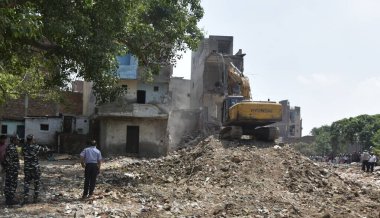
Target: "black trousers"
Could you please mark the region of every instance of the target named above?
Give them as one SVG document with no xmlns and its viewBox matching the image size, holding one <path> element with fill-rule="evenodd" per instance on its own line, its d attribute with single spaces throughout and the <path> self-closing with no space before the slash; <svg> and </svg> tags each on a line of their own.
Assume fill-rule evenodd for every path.
<svg viewBox="0 0 380 218">
<path fill-rule="evenodd" d="M 85 174 L 84 189 L 83 196 L 85 197 L 93 194 L 95 187 L 97 175 L 98 175 L 99 171 L 98 165 L 95 163 L 87 163 L 85 167 Z"/>
<path fill-rule="evenodd" d="M 362 163 L 362 171 L 365 171 L 369 172 L 369 164 L 368 160 L 363 160 Z"/>
<path fill-rule="evenodd" d="M 371 172 L 375 171 L 374 170 L 375 162 L 370 162 L 368 163 L 370 171 Z"/>
</svg>

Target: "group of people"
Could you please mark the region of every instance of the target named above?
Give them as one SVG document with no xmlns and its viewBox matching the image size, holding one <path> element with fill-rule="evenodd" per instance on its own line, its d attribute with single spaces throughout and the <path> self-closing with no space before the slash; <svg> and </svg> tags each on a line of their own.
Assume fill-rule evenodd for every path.
<svg viewBox="0 0 380 218">
<path fill-rule="evenodd" d="M 310 156 L 310 160 L 311 159 L 318 162 L 327 162 L 335 164 L 349 164 L 353 162 L 361 162 L 362 164 L 362 171 L 369 172 L 373 172 L 376 165 L 378 161 L 378 158 L 374 153 L 367 150 L 364 150 L 361 154 L 357 152 L 355 152 L 351 154 L 341 154 L 334 156 L 336 157 L 330 156 Z"/>
<path fill-rule="evenodd" d="M 7 205 L 24 204 L 29 203 L 29 188 L 32 181 L 34 182 L 34 188 L 33 203 L 39 202 L 39 196 L 41 173 L 38 156 L 40 153 L 49 151 L 50 149 L 45 146 L 41 146 L 35 143 L 34 136 L 29 134 L 26 138 L 26 143 L 20 146 L 20 139 L 16 136 L 11 136 L 8 144 L 6 143 L 7 139 L 7 136 L 1 134 L 0 139 L 0 177 L 2 180 L 0 184 L 5 198 L 5 204 Z M 99 173 L 102 160 L 101 152 L 96 147 L 96 140 L 88 141 L 89 146 L 80 153 L 82 167 L 85 168 L 85 174 L 84 189 L 82 198 L 86 198 L 92 195 L 94 191 L 97 176 Z M 24 160 L 24 189 L 22 202 L 15 201 L 15 195 L 18 183 L 18 177 L 20 168 L 19 153 L 19 148 L 21 148 L 21 153 Z"/>
<path fill-rule="evenodd" d="M 377 162 L 377 156 L 373 153 L 366 150 L 364 150 L 361 156 L 362 167 L 362 171 L 371 172 L 373 172 L 374 171 L 374 167 Z"/>
<path fill-rule="evenodd" d="M 311 156 L 310 159 L 311 159 L 318 162 L 328 162 L 334 164 L 349 164 L 353 162 L 360 162 L 360 154 L 356 152 L 352 152 L 354 153 L 342 153 L 335 155 L 337 156 L 330 155 L 318 156 Z"/>
<path fill-rule="evenodd" d="M 5 201 L 6 205 L 13 205 L 19 203 L 14 199 L 18 183 L 18 175 L 20 167 L 19 154 L 17 149 L 20 143 L 20 139 L 16 136 L 10 136 L 10 143 L 6 145 L 7 136 L 3 135 L 0 138 L 0 157 L 2 176 L 3 180 L 5 180 L 4 185 L 4 191 Z M 35 143 L 33 135 L 28 135 L 26 139 L 26 143 L 22 147 L 22 152 L 24 160 L 24 193 L 22 204 L 28 203 L 29 197 L 29 187 L 32 181 L 34 181 L 34 189 L 33 202 L 38 202 L 40 183 L 40 179 L 41 173 L 38 158 L 38 154 L 41 152 L 46 152 L 50 150 L 47 147 L 41 146 Z"/>
</svg>

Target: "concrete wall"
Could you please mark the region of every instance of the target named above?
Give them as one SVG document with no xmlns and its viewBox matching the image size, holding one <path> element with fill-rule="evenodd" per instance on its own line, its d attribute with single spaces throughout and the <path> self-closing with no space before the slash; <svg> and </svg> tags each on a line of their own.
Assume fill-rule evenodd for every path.
<svg viewBox="0 0 380 218">
<path fill-rule="evenodd" d="M 231 36 L 216 36 L 210 35 L 208 39 L 209 49 L 210 52 L 215 51 L 218 53 L 226 54 L 228 55 L 232 55 L 233 53 L 233 37 Z"/>
<path fill-rule="evenodd" d="M 75 131 L 79 134 L 83 134 L 85 135 L 89 133 L 89 118 L 87 117 L 76 117 L 75 126 Z"/>
<path fill-rule="evenodd" d="M 276 123 L 272 125 L 278 127 L 280 131 L 280 137 L 281 137 L 285 140 L 288 138 L 298 138 L 302 137 L 302 127 L 301 108 L 299 107 L 291 107 L 289 102 L 288 100 L 284 100 L 279 102 L 282 106 L 282 121 Z"/>
<path fill-rule="evenodd" d="M 32 134 L 33 134 L 38 144 L 47 145 L 56 145 L 56 138 L 57 132 L 61 132 L 62 128 L 62 118 L 58 117 L 29 117 L 25 118 L 25 135 Z M 41 124 L 45 124 L 49 125 L 49 129 L 47 131 L 45 130 L 41 130 Z"/>
<path fill-rule="evenodd" d="M 224 96 L 222 95 L 217 95 L 213 94 L 205 93 L 203 99 L 203 109 L 208 116 L 207 118 L 207 122 L 212 123 L 217 125 L 221 125 L 222 113 L 222 106 L 224 98 Z"/>
<path fill-rule="evenodd" d="M 84 81 L 83 88 L 83 115 L 88 116 L 90 116 L 95 113 L 96 99 L 92 89 L 92 82 L 88 82 Z"/>
<path fill-rule="evenodd" d="M 146 103 L 151 104 L 164 104 L 168 103 L 169 85 L 168 83 L 157 83 L 155 82 L 151 83 L 147 83 L 139 82 L 137 88 L 137 90 L 142 90 L 146 91 Z M 154 91 L 154 87 L 156 87 L 159 89 L 156 91 Z"/>
<path fill-rule="evenodd" d="M 175 77 L 170 79 L 169 90 L 171 98 L 172 109 L 190 109 L 190 91 L 191 81 L 186 79 Z"/>
<path fill-rule="evenodd" d="M 278 135 L 284 139 L 288 138 L 289 127 L 290 113 L 290 104 L 288 100 L 284 100 L 279 102 L 282 106 L 282 121 L 275 124 L 279 129 L 280 130 L 280 134 Z"/>
<path fill-rule="evenodd" d="M 121 155 L 126 154 L 127 132 L 127 126 L 139 126 L 139 157 L 155 157 L 159 156 L 166 155 L 168 148 L 168 137 L 166 132 L 168 119 L 152 119 L 130 118 L 102 118 L 100 122 L 100 144 L 101 148 L 105 155 L 114 154 Z"/>
<path fill-rule="evenodd" d="M 202 101 L 204 89 L 203 91 L 204 84 L 203 86 L 203 76 L 205 65 L 206 58 L 210 53 L 208 45 L 208 41 L 209 40 L 205 39 L 200 44 L 197 50 L 192 52 L 191 74 L 191 82 L 190 86 L 191 90 L 190 95 L 190 108 L 198 109 L 202 107 L 203 102 Z"/>
<path fill-rule="evenodd" d="M 302 123 L 300 107 L 291 107 L 290 110 L 290 137 L 298 137 L 296 138 L 302 137 Z"/>
<path fill-rule="evenodd" d="M 0 129 L 1 127 L 1 126 L 6 125 L 7 127 L 7 133 L 4 133 L 8 135 L 13 135 L 17 134 L 17 126 L 24 126 L 24 122 L 22 121 L 15 121 L 5 120 L 1 121 L 0 119 Z M 19 137 L 21 137 L 20 135 Z"/>
</svg>

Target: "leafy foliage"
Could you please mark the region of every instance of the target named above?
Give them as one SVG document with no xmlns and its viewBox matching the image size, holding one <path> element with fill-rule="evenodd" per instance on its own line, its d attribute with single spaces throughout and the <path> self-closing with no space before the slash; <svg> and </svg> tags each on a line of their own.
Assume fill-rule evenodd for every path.
<svg viewBox="0 0 380 218">
<path fill-rule="evenodd" d="M 341 152 L 345 152 L 348 145 L 361 145 L 365 149 L 369 149 L 374 146 L 374 150 L 380 150 L 380 115 L 361 115 L 356 117 L 347 118 L 333 122 L 331 126 L 323 126 L 318 128 L 314 128 L 310 133 L 316 137 L 314 145 L 316 152 L 320 154 L 324 154 L 327 152 L 331 152 L 334 154 Z"/>
<path fill-rule="evenodd" d="M 117 64 L 115 56 L 130 52 L 138 58 L 140 64 L 146 67 L 148 73 L 157 73 L 161 65 L 174 64 L 179 52 L 188 48 L 195 49 L 202 36 L 202 31 L 196 26 L 203 15 L 203 10 L 200 4 L 200 0 L 105 0 L 61 0 L 57 1 L 41 0 L 2 0 L 0 4 L 0 102 L 8 98 L 14 98 L 22 94 L 37 95 L 43 90 L 49 93 L 62 89 L 74 78 L 79 77 L 92 82 L 98 101 L 109 101 L 122 90 L 116 86 L 117 78 L 116 72 Z"/>
<path fill-rule="evenodd" d="M 330 127 L 326 125 L 319 128 L 313 128 L 312 131 L 312 135 L 316 136 L 315 137 L 315 141 L 313 144 L 313 148 L 314 146 L 315 153 L 322 155 L 326 155 L 330 153 L 332 148 L 331 144 L 331 140 Z"/>
<path fill-rule="evenodd" d="M 312 144 L 305 143 L 301 142 L 297 143 L 296 143 L 293 145 L 294 149 L 295 149 L 301 153 L 306 156 L 311 156 L 317 154 L 315 150 L 315 149 Z"/>
</svg>

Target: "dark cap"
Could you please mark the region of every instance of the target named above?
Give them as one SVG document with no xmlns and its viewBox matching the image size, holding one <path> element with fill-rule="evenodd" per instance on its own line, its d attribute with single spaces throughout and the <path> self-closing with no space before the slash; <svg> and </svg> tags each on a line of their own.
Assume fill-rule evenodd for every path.
<svg viewBox="0 0 380 218">
<path fill-rule="evenodd" d="M 26 138 L 27 140 L 31 140 L 35 137 L 31 134 L 30 134 L 29 135 L 28 134 Z"/>
</svg>

